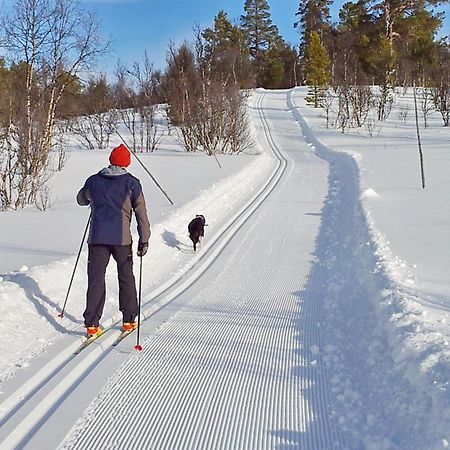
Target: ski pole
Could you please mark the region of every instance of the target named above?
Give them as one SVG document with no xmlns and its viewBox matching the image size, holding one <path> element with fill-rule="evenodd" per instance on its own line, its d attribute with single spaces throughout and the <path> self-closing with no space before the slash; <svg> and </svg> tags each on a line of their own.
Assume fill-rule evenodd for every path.
<svg viewBox="0 0 450 450">
<path fill-rule="evenodd" d="M 222 167 L 219 161 L 218 160 L 218 159 L 215 153 L 213 153 L 213 155 L 219 167 L 219 168 L 223 168 Z"/>
<path fill-rule="evenodd" d="M 146 172 L 152 179 L 157 186 L 165 196 L 172 205 L 174 204 L 168 195 L 160 185 L 154 177 L 138 157 L 137 155 L 131 148 L 116 128 L 115 131 L 118 136 L 122 140 L 133 155 Z"/>
<path fill-rule="evenodd" d="M 140 323 L 141 309 L 142 287 L 142 256 L 140 256 L 140 261 L 139 280 L 139 284 L 138 305 L 138 316 L 137 337 L 137 341 L 135 346 L 135 350 L 140 351 L 142 350 L 142 346 L 140 344 Z"/>
<path fill-rule="evenodd" d="M 68 299 L 73 280 L 80 256 L 84 243 L 91 220 L 92 215 L 92 211 L 91 210 L 84 232 L 83 236 L 78 253 L 75 264 L 72 274 L 68 289 L 66 295 L 64 303 L 62 310 L 60 314 L 58 314 L 58 317 L 62 318 L 64 317 L 64 313 Z"/>
</svg>

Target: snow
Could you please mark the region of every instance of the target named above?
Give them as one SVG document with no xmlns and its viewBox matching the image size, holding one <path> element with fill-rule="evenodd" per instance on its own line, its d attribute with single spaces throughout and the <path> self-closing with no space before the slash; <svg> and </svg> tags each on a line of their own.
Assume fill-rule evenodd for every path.
<svg viewBox="0 0 450 450">
<path fill-rule="evenodd" d="M 362 193 L 360 197 L 361 200 L 363 200 L 367 198 L 371 198 L 373 199 L 379 197 L 379 195 L 375 190 L 371 188 L 366 188 Z"/>
<path fill-rule="evenodd" d="M 390 439 L 379 441 L 372 434 L 364 446 L 372 448 L 440 448 L 448 437 L 449 399 L 448 389 L 450 352 L 448 348 L 449 274 L 445 268 L 449 266 L 450 252 L 448 234 L 450 215 L 448 209 L 441 207 L 448 196 L 450 161 L 442 156 L 450 141 L 450 130 L 442 128 L 437 115 L 433 117 L 433 125 L 421 132 L 425 156 L 425 169 L 428 185 L 425 191 L 421 189 L 417 150 L 414 145 L 413 122 L 400 126 L 393 120 L 386 123 L 380 136 L 369 138 L 357 130 L 344 135 L 325 128 L 318 112 L 305 106 L 301 88 L 292 94 L 293 102 L 301 106 L 302 117 L 295 113 L 296 118 L 303 124 L 305 137 L 319 154 L 332 161 L 338 172 L 333 182 L 337 190 L 349 188 L 344 181 L 351 179 L 351 172 L 360 174 L 359 187 L 362 211 L 348 211 L 347 217 L 360 217 L 361 238 L 355 239 L 355 228 L 350 229 L 341 204 L 335 211 L 332 198 L 330 202 L 330 222 L 335 222 L 329 232 L 330 248 L 336 247 L 337 252 L 347 251 L 348 242 L 355 241 L 355 247 L 347 258 L 332 254 L 327 256 L 330 274 L 328 278 L 337 281 L 329 287 L 328 307 L 332 310 L 333 323 L 328 324 L 330 338 L 342 338 L 342 348 L 348 347 L 347 356 L 340 355 L 329 364 L 333 371 L 343 363 L 342 370 L 353 384 L 368 383 L 366 395 L 374 398 L 385 389 L 387 405 L 376 405 L 369 426 Z M 358 407 L 345 393 L 339 397 L 346 415 L 354 415 Z M 339 261 L 352 260 L 357 256 L 363 267 L 355 267 L 349 279 L 349 271 L 337 266 Z M 415 447 L 402 443 L 402 436 L 409 434 L 416 439 Z M 353 328 L 353 336 L 341 334 L 345 326 Z M 357 377 L 350 368 L 350 363 L 363 373 Z M 397 388 L 406 382 L 406 395 Z M 410 93 L 399 101 L 412 101 Z M 344 161 L 342 154 L 350 155 L 352 161 Z M 356 166 L 344 171 L 343 164 Z M 370 307 L 370 315 L 359 309 Z M 357 321 L 348 315 L 350 310 L 356 315 Z M 338 240 L 345 240 L 345 245 L 337 244 Z M 373 375 L 378 373 L 383 374 L 382 379 Z M 383 370 L 374 370 L 383 363 Z M 373 387 L 366 381 L 373 378 Z M 357 429 L 365 430 L 361 423 Z M 360 304 L 365 298 L 371 301 Z M 336 310 L 338 303 L 343 310 Z M 391 357 L 394 364 L 387 363 Z M 426 438 L 420 442 L 419 435 Z M 376 276 L 367 276 L 371 272 Z"/>
<path fill-rule="evenodd" d="M 305 105 L 305 87 L 284 91 L 256 91 L 249 109 L 255 145 L 247 154 L 219 157 L 222 168 L 203 154 L 184 154 L 172 136 L 165 137 L 158 151 L 140 157 L 175 203 L 172 207 L 136 162 L 129 168 L 143 183 L 152 226 L 149 254 L 143 259 L 143 298 L 142 353 L 133 353 L 130 339 L 113 348 L 114 335 L 106 335 L 102 343 L 74 358 L 73 351 L 80 343 L 86 283 L 86 247 L 81 254 L 64 320 L 57 317 L 63 303 L 89 211 L 76 205 L 75 196 L 87 176 L 101 169 L 107 161 L 108 151 L 81 151 L 72 146 L 66 168 L 51 179 L 53 202 L 50 211 L 25 210 L 1 213 L 0 310 L 0 440 L 2 448 L 59 448 L 123 448 L 129 437 L 127 448 L 231 448 L 265 448 L 436 449 L 449 447 L 450 399 L 450 279 L 449 200 L 450 184 L 449 129 L 442 127 L 439 114 L 431 114 L 428 127 L 421 130 L 427 188 L 422 190 L 413 114 L 404 122 L 397 117 L 400 109 L 413 104 L 412 93 L 397 92 L 396 108 L 375 134 L 356 128 L 344 133 L 327 127 L 323 111 Z M 116 269 L 111 263 L 107 274 L 107 296 L 103 324 L 118 322 Z M 187 234 L 187 222 L 201 212 L 209 223 L 201 250 L 193 253 Z M 129 417 L 116 423 L 111 416 Z"/>
</svg>

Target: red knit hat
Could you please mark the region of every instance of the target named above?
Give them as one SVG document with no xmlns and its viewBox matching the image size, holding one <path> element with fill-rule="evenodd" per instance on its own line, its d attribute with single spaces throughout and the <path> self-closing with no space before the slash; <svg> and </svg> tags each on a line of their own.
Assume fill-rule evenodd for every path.
<svg viewBox="0 0 450 450">
<path fill-rule="evenodd" d="M 124 144 L 120 144 L 119 146 L 113 149 L 110 155 L 109 160 L 111 165 L 119 166 L 122 167 L 126 167 L 130 165 L 131 161 L 131 156 L 129 151 L 125 145 Z"/>
</svg>

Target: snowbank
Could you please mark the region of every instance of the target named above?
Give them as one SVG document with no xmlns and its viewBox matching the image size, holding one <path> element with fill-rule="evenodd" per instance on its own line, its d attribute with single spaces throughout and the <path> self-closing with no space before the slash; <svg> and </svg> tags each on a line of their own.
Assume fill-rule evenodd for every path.
<svg viewBox="0 0 450 450">
<path fill-rule="evenodd" d="M 450 395 L 448 383 L 450 378 L 450 327 L 448 323 L 450 283 L 447 269 L 450 265 L 450 252 L 434 250 L 447 247 L 450 212 L 447 208 L 433 209 L 449 194 L 450 184 L 448 176 L 442 177 L 443 167 L 450 174 L 450 160 L 441 160 L 445 139 L 436 140 L 435 129 L 421 136 L 429 159 L 440 158 L 439 170 L 428 169 L 429 186 L 425 198 L 418 184 L 416 168 L 400 149 L 391 147 L 386 148 L 386 138 L 368 140 L 359 130 L 348 136 L 332 130 L 325 130 L 319 111 L 309 108 L 304 101 L 305 89 L 293 90 L 290 105 L 306 139 L 319 156 L 331 162 L 330 187 L 317 252 L 322 265 L 315 270 L 323 270 L 328 281 L 325 307 L 327 322 L 325 328 L 329 343 L 324 350 L 324 357 L 333 373 L 333 391 L 337 400 L 336 409 L 343 430 L 360 430 L 353 438 L 353 449 L 362 442 L 367 449 L 416 448 L 446 448 L 450 439 Z M 394 141 L 405 134 L 405 130 L 399 130 L 395 122 L 384 124 L 384 132 Z M 422 262 L 434 257 L 432 267 L 426 267 Z M 409 258 L 418 263 L 408 265 L 403 258 Z M 417 158 L 409 140 L 408 147 L 413 152 L 411 159 Z M 435 281 L 432 285 L 427 279 L 432 273 Z M 421 233 L 417 235 L 414 229 L 422 225 Z M 412 125 L 406 138 L 411 139 Z M 350 336 L 342 330 L 353 330 Z M 401 191 L 409 187 L 408 195 Z M 443 130 L 449 136 L 450 130 Z"/>
</svg>

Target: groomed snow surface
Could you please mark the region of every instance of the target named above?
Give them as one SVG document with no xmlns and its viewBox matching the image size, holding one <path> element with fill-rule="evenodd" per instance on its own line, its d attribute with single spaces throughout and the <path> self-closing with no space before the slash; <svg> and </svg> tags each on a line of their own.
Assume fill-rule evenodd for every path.
<svg viewBox="0 0 450 450">
<path fill-rule="evenodd" d="M 255 91 L 248 106 L 255 146 L 246 154 L 219 157 L 222 168 L 205 155 L 183 153 L 173 136 L 165 134 L 158 151 L 141 157 L 175 203 L 172 207 L 136 162 L 129 168 L 143 183 L 152 226 L 149 254 L 143 259 L 141 353 L 134 350 L 137 332 L 115 346 L 121 318 L 117 310 L 116 270 L 112 261 L 107 274 L 107 299 L 103 323 L 109 331 L 78 355 L 73 354 L 82 341 L 86 277 L 86 246 L 81 254 L 63 320 L 57 317 L 63 304 L 89 211 L 76 205 L 74 197 L 86 178 L 107 164 L 108 151 L 79 151 L 72 143 L 66 168 L 52 178 L 53 205 L 50 211 L 27 210 L 1 213 L 0 310 L 0 449 L 298 449 L 432 450 L 450 447 L 450 322 L 450 210 L 448 206 L 450 187 L 450 130 L 443 127 L 437 114 L 429 118 L 429 128 L 421 128 L 427 186 L 422 190 L 413 113 L 403 122 L 397 115 L 412 107 L 412 92 L 398 92 L 395 110 L 375 134 L 361 128 L 343 133 L 327 127 L 323 112 L 305 105 L 306 88 L 282 91 Z M 208 225 L 200 251 L 193 253 L 187 234 L 187 224 L 198 212 L 205 215 Z M 134 265 L 138 279 L 139 260 Z"/>
</svg>

